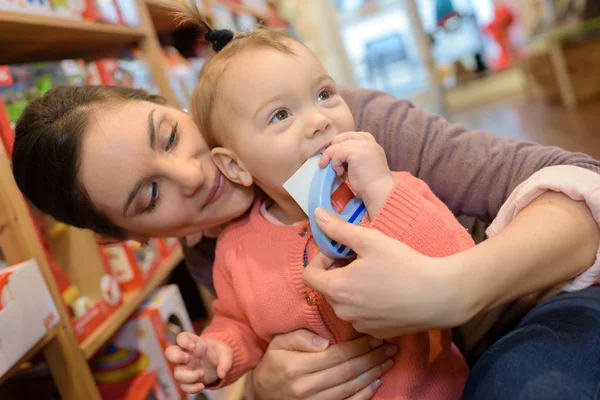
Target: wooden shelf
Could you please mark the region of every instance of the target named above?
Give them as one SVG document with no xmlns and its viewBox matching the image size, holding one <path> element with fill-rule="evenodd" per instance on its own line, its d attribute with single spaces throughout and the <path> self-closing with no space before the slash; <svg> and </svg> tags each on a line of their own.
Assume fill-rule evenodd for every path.
<svg viewBox="0 0 600 400">
<path fill-rule="evenodd" d="M 268 14 L 260 12 L 242 4 L 229 0 L 216 0 L 217 4 L 225 5 L 237 14 L 249 14 L 253 16 L 261 22 L 266 23 L 268 20 Z"/>
<path fill-rule="evenodd" d="M 55 326 L 35 345 L 17 362 L 16 362 L 12 368 L 7 371 L 4 375 L 0 377 L 0 385 L 9 378 L 15 373 L 19 370 L 22 364 L 29 360 L 44 348 L 50 341 L 54 339 L 60 327 L 61 321 Z"/>
<path fill-rule="evenodd" d="M 85 340 L 81 343 L 80 347 L 86 359 L 90 359 L 119 329 L 124 323 L 136 310 L 139 306 L 151 293 L 154 290 L 164 282 L 175 267 L 183 258 L 181 248 L 173 253 L 170 257 L 165 260 L 149 281 L 144 288 L 137 290 L 123 293 L 123 305 L 117 310 Z"/>
<path fill-rule="evenodd" d="M 77 58 L 101 57 L 106 55 L 117 54 L 121 51 L 144 38 L 144 30 L 140 28 L 117 25 L 57 18 L 26 14 L 0 11 L 0 65 L 5 64 L 55 60 Z"/>
</svg>

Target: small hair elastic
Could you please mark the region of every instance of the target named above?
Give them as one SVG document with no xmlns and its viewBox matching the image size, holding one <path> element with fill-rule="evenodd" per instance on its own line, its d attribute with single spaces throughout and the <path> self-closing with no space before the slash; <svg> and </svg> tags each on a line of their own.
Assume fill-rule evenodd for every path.
<svg viewBox="0 0 600 400">
<path fill-rule="evenodd" d="M 212 47 L 215 52 L 219 52 L 221 50 L 233 40 L 234 36 L 234 32 L 228 29 L 220 29 L 216 30 L 210 30 L 205 33 L 204 37 L 208 42 L 212 43 Z"/>
</svg>

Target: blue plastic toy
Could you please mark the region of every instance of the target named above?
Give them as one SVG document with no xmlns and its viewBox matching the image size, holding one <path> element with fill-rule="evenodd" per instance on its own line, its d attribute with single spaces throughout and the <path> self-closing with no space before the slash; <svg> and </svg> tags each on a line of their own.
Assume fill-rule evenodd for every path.
<svg viewBox="0 0 600 400">
<path fill-rule="evenodd" d="M 366 208 L 364 203 L 361 198 L 357 196 L 351 199 L 339 215 L 333 208 L 331 199 L 334 183 L 337 175 L 330 162 L 325 168 L 317 169 L 312 179 L 309 192 L 308 205 L 310 225 L 314 239 L 322 252 L 329 257 L 337 259 L 354 257 L 355 253 L 350 248 L 329 238 L 321 231 L 316 223 L 314 216 L 314 212 L 318 206 L 327 210 L 352 224 L 359 224 L 362 220 L 366 212 Z"/>
</svg>

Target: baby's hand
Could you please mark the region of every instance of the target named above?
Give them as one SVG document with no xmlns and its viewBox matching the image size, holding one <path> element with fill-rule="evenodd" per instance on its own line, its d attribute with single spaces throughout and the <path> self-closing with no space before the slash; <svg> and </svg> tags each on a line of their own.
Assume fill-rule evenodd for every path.
<svg viewBox="0 0 600 400">
<path fill-rule="evenodd" d="M 362 132 L 348 132 L 336 136 L 329 147 L 324 151 L 318 167 L 324 168 L 331 161 L 334 169 L 341 177 L 347 168 L 349 184 L 352 188 L 364 201 L 370 217 L 374 218 L 386 199 L 394 184 L 393 178 L 389 169 L 385 153 L 382 147 L 378 144 L 370 133 Z"/>
<path fill-rule="evenodd" d="M 223 379 L 232 366 L 233 358 L 233 353 L 231 348 L 227 345 L 211 339 L 200 337 L 192 333 L 184 332 L 178 335 L 176 339 L 177 345 L 168 347 L 165 352 L 165 355 L 168 360 L 176 365 L 174 373 L 174 377 L 181 385 L 183 391 L 190 394 L 198 393 L 204 389 L 207 385 L 211 385 L 219 379 Z"/>
</svg>

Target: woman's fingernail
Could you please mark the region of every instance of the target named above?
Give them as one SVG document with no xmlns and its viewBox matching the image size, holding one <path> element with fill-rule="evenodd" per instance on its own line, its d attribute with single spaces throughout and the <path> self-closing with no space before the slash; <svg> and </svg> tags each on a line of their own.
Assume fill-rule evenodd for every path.
<svg viewBox="0 0 600 400">
<path fill-rule="evenodd" d="M 383 344 L 383 340 L 375 338 L 369 342 L 369 343 L 372 348 L 376 348 L 382 345 Z"/>
<path fill-rule="evenodd" d="M 323 222 L 327 222 L 329 219 L 329 213 L 324 209 L 320 207 L 318 207 L 315 211 L 315 217 Z"/>
<path fill-rule="evenodd" d="M 328 340 L 318 336 L 317 336 L 313 338 L 313 344 L 315 345 L 319 348 L 324 349 L 329 345 L 329 341 Z"/>
<path fill-rule="evenodd" d="M 371 387 L 375 390 L 376 390 L 381 386 L 382 382 L 378 379 L 374 381 L 371 385 Z"/>
<path fill-rule="evenodd" d="M 381 367 L 383 371 L 387 371 L 388 370 L 394 365 L 394 361 L 392 360 L 387 360 L 387 361 L 383 363 Z"/>
<path fill-rule="evenodd" d="M 388 346 L 384 353 L 385 358 L 386 357 L 390 357 L 394 356 L 397 352 L 398 351 L 396 347 L 394 346 Z"/>
</svg>

